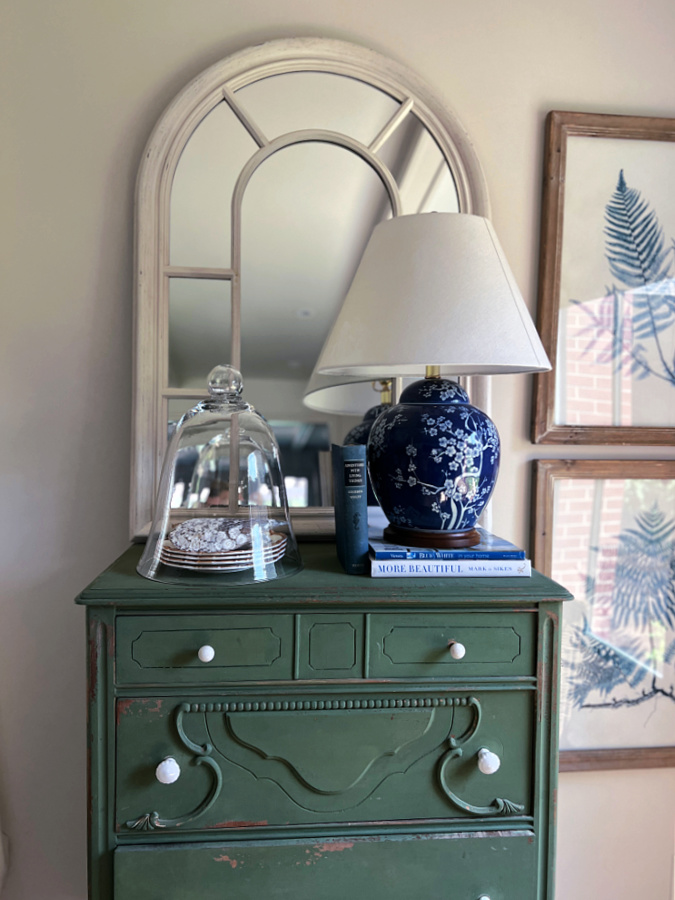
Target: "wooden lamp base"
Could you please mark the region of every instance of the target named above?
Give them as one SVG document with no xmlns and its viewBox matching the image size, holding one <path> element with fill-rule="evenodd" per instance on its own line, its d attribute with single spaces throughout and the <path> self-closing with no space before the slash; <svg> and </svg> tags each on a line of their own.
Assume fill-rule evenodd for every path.
<svg viewBox="0 0 675 900">
<path fill-rule="evenodd" d="M 474 528 L 467 531 L 445 532 L 429 531 L 400 528 L 390 524 L 384 531 L 384 540 L 404 546 L 409 546 L 436 549 L 450 549 L 470 547 L 480 542 L 480 535 Z"/>
</svg>

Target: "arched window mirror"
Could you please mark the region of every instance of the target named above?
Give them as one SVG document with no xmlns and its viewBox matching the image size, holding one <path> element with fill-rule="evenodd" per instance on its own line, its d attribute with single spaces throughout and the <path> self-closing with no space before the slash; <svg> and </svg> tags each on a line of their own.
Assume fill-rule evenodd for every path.
<svg viewBox="0 0 675 900">
<path fill-rule="evenodd" d="M 302 396 L 324 340 L 348 288 L 373 227 L 387 216 L 426 211 L 460 211 L 489 216 L 487 193 L 481 169 L 464 129 L 413 72 L 365 48 L 332 40 L 298 39 L 272 42 L 244 50 L 205 71 L 178 95 L 157 123 L 145 151 L 137 183 L 136 227 L 134 412 L 131 505 L 131 535 L 139 538 L 147 532 L 168 435 L 183 412 L 204 396 L 206 375 L 214 365 L 230 361 L 244 373 L 245 398 L 263 413 L 277 432 L 298 533 L 329 531 L 332 520 L 322 458 L 331 441 L 339 442 L 357 420 L 323 414 L 303 406 Z M 474 386 L 474 401 L 480 404 L 484 381 Z"/>
</svg>

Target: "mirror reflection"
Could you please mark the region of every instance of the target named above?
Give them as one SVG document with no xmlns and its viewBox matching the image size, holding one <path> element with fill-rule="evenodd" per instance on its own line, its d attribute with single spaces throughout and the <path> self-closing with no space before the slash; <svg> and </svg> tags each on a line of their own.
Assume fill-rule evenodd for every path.
<svg viewBox="0 0 675 900">
<path fill-rule="evenodd" d="M 338 146 L 319 143 L 304 143 L 288 147 L 266 160 L 252 177 L 244 195 L 242 208 L 241 293 L 242 327 L 242 370 L 257 378 L 292 378 L 306 383 L 309 378 L 329 330 L 347 292 L 367 240 L 376 222 L 392 213 L 385 188 L 374 170 L 362 159 Z M 339 202 L 335 190 L 339 186 Z"/>
<path fill-rule="evenodd" d="M 169 339 L 167 429 L 204 394 L 205 377 L 213 366 L 230 360 L 231 325 L 232 197 L 241 171 L 260 146 L 260 134 L 268 141 L 305 129 L 321 129 L 357 140 L 364 148 L 364 155 L 328 140 L 307 137 L 268 156 L 252 174 L 244 192 L 241 207 L 241 368 L 244 378 L 244 399 L 255 406 L 275 426 L 285 476 L 297 480 L 294 503 L 315 506 L 332 504 L 323 456 L 332 441 L 339 443 L 361 417 L 327 415 L 303 406 L 302 397 L 320 350 L 347 290 L 374 225 L 392 214 L 391 200 L 381 178 L 367 159 L 369 145 L 396 180 L 403 214 L 426 211 L 458 211 L 458 198 L 452 173 L 432 136 L 410 108 L 372 85 L 346 76 L 321 72 L 295 72 L 262 79 L 246 86 L 216 106 L 194 130 L 179 160 L 172 186 L 169 217 L 169 259 L 172 273 L 190 277 L 169 277 Z M 369 405 L 379 402 L 375 392 Z"/>
<path fill-rule="evenodd" d="M 209 371 L 223 358 L 224 348 L 229 348 L 231 341 L 231 282 L 206 279 L 184 278 L 170 278 L 169 283 L 169 388 L 190 388 L 201 393 L 204 389 L 204 366 Z"/>
<path fill-rule="evenodd" d="M 316 507 L 324 505 L 325 498 L 330 496 L 330 475 L 328 455 L 324 450 L 331 445 L 326 423 L 303 423 L 295 421 L 268 420 L 278 444 L 283 465 L 283 471 L 288 503 L 291 508 Z M 195 469 L 205 445 L 194 447 L 178 451 L 176 459 L 174 487 L 171 502 L 172 508 L 180 508 L 195 476 Z M 182 415 L 192 407 L 192 401 L 171 400 L 168 405 L 167 422 L 167 443 L 171 439 Z"/>
</svg>

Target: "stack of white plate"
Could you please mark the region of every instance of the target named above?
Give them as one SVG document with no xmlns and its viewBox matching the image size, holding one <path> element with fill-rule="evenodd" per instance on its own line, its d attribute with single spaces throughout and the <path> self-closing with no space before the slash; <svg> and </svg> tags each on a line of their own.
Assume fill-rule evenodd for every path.
<svg viewBox="0 0 675 900">
<path fill-rule="evenodd" d="M 232 572 L 243 571 L 254 566 L 254 552 L 251 548 L 217 552 L 195 551 L 186 551 L 176 548 L 168 538 L 163 544 L 160 556 L 161 562 L 170 566 L 194 571 L 225 572 Z M 286 534 L 270 533 L 270 542 L 263 550 L 262 559 L 265 564 L 278 562 L 284 556 L 287 540 Z"/>
</svg>

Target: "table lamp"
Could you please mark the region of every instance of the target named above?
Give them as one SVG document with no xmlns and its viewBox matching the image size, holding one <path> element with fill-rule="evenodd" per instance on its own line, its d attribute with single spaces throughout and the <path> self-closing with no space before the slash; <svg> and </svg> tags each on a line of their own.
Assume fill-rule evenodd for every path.
<svg viewBox="0 0 675 900">
<path fill-rule="evenodd" d="M 403 376 L 425 376 L 404 389 L 399 402 L 381 413 L 371 429 L 367 450 L 368 468 L 374 492 L 390 524 L 384 534 L 387 539 L 408 546 L 437 547 L 468 547 L 480 540 L 475 524 L 493 492 L 499 465 L 500 444 L 496 426 L 484 412 L 471 405 L 465 390 L 448 376 L 546 371 L 551 366 L 490 222 L 481 216 L 456 213 L 427 213 L 392 218 L 375 227 L 344 302 L 317 362 L 316 371 L 321 375 L 369 379 Z"/>
</svg>

